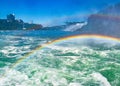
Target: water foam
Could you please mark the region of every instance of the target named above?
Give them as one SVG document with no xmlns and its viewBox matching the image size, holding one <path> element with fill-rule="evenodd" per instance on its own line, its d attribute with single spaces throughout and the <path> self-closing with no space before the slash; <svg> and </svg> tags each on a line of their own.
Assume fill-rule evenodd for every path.
<svg viewBox="0 0 120 86">
<path fill-rule="evenodd" d="M 91 74 L 93 78 L 94 77 L 96 80 L 100 81 L 102 86 L 111 86 L 107 79 L 108 78 L 106 78 L 102 75 L 99 73 L 93 73 Z"/>
</svg>

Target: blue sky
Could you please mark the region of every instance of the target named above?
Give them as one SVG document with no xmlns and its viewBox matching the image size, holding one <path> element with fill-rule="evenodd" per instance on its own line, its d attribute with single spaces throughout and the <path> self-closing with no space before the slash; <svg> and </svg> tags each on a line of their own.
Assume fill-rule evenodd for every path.
<svg viewBox="0 0 120 86">
<path fill-rule="evenodd" d="M 10 13 L 14 13 L 15 14 L 17 19 L 22 19 L 26 22 L 34 21 L 32 22 L 36 23 L 40 23 L 47 26 L 48 25 L 54 25 L 61 24 L 66 21 L 81 21 L 86 19 L 88 15 L 89 15 L 96 12 L 101 9 L 102 9 L 107 6 L 115 3 L 120 2 L 120 0 L 0 0 L 0 18 L 6 18 L 6 15 Z"/>
</svg>

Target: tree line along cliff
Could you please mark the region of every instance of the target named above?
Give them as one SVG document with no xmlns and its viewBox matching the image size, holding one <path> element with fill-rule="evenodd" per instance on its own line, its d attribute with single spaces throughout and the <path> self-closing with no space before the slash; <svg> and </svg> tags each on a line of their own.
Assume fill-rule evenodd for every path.
<svg viewBox="0 0 120 86">
<path fill-rule="evenodd" d="M 29 23 L 25 23 L 23 20 L 19 19 L 20 20 L 15 19 L 15 15 L 13 14 L 9 14 L 8 16 L 7 14 L 7 19 L 0 19 L 0 30 L 38 30 L 42 28 L 44 27 L 40 24 Z"/>
</svg>

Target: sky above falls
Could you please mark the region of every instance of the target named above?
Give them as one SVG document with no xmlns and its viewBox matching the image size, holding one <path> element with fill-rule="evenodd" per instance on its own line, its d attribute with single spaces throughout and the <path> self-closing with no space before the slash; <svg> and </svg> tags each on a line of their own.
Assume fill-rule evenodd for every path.
<svg viewBox="0 0 120 86">
<path fill-rule="evenodd" d="M 6 15 L 11 13 L 15 14 L 16 18 L 17 19 L 21 19 L 25 21 L 25 22 L 29 22 L 33 21 L 33 23 L 37 23 L 42 24 L 45 26 L 50 26 L 63 24 L 64 22 L 71 21 L 69 22 L 76 21 L 82 21 L 86 20 L 89 15 L 93 13 L 95 13 L 101 9 L 105 8 L 107 6 L 120 2 L 120 0 L 0 0 L 0 18 L 2 19 L 6 18 Z"/>
</svg>

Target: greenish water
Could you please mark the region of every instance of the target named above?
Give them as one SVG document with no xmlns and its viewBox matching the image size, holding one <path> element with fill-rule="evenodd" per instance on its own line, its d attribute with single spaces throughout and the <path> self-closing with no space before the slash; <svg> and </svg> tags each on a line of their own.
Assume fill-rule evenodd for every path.
<svg viewBox="0 0 120 86">
<path fill-rule="evenodd" d="M 16 64 L 14 68 L 8 68 L 14 63 L 31 50 L 33 49 L 41 43 L 41 44 L 45 43 L 45 38 L 44 40 L 32 38 L 24 38 L 22 39 L 16 40 L 16 44 L 10 45 L 4 45 L 2 49 L 2 46 L 1 48 L 0 69 L 0 77 L 1 75 L 0 82 L 0 86 L 120 86 L 120 43 L 111 41 L 110 40 L 98 39 L 97 40 L 93 38 L 89 39 L 73 39 L 60 42 L 49 45 L 42 49 L 35 52 L 25 59 Z M 20 41 L 24 41 L 25 42 L 20 42 Z M 4 42 L 7 43 L 9 42 Z"/>
</svg>

